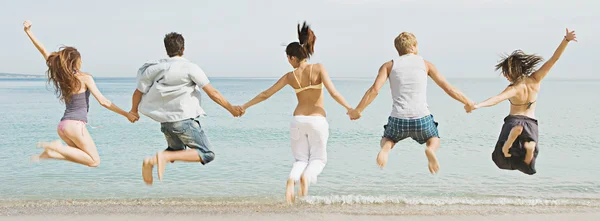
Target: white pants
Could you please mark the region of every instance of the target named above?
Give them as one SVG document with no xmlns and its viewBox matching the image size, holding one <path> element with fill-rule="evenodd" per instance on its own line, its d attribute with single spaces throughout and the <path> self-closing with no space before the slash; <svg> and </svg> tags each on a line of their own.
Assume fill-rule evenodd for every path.
<svg viewBox="0 0 600 221">
<path fill-rule="evenodd" d="M 294 116 L 291 122 L 290 129 L 290 136 L 292 152 L 295 159 L 289 178 L 297 182 L 299 181 L 301 176 L 304 175 L 309 183 L 316 183 L 317 177 L 322 171 L 326 165 L 327 157 L 326 146 L 329 135 L 329 126 L 325 117 L 319 116 Z"/>
</svg>

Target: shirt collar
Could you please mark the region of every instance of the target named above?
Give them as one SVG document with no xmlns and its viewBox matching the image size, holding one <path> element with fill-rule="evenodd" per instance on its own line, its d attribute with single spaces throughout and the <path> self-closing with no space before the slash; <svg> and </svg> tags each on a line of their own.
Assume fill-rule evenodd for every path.
<svg viewBox="0 0 600 221">
<path fill-rule="evenodd" d="M 170 61 L 174 61 L 178 60 L 189 61 L 185 58 L 180 56 L 175 56 L 167 59 Z"/>
</svg>

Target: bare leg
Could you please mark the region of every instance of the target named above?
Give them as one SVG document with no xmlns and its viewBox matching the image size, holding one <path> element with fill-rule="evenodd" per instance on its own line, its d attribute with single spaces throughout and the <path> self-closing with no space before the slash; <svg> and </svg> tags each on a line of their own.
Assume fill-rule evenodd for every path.
<svg viewBox="0 0 600 221">
<path fill-rule="evenodd" d="M 34 155 L 31 157 L 31 161 L 34 162 L 38 162 L 41 160 L 47 160 L 51 159 L 62 160 L 66 160 L 64 156 L 57 152 L 49 149 L 45 149 L 42 153 L 38 155 Z"/>
<path fill-rule="evenodd" d="M 432 137 L 426 143 L 427 147 L 425 151 L 428 161 L 428 166 L 429 170 L 432 174 L 436 174 L 439 170 L 439 164 L 435 153 L 438 149 L 440 145 L 440 139 L 437 137 Z"/>
<path fill-rule="evenodd" d="M 377 157 L 377 163 L 380 168 L 384 168 L 386 166 L 388 159 L 389 153 L 391 150 L 395 145 L 395 143 L 391 140 L 388 138 L 382 138 L 380 142 L 381 149 Z"/>
<path fill-rule="evenodd" d="M 57 153 L 55 159 L 62 159 L 91 167 L 99 166 L 100 160 L 96 146 L 91 136 L 83 124 L 74 122 L 76 123 L 69 123 L 64 126 L 64 130 L 58 130 L 58 134 L 68 145 L 63 145 L 60 141 L 46 142 L 42 142 L 38 143 L 38 146 L 48 150 L 44 156 L 52 157 L 50 150 Z"/>
<path fill-rule="evenodd" d="M 60 160 L 67 160 L 64 156 L 57 152 L 53 150 L 49 149 L 45 149 L 41 154 L 32 156 L 32 160 L 33 162 L 37 162 L 41 160 L 47 160 L 51 159 Z M 67 145 L 72 147 L 76 147 L 76 144 L 64 134 L 60 132 L 63 132 L 61 131 L 57 131 L 57 132 L 61 138 Z M 38 143 L 38 146 L 41 146 L 42 143 Z"/>
<path fill-rule="evenodd" d="M 154 157 L 148 157 L 145 159 L 144 159 L 142 167 L 142 174 L 144 182 L 148 185 L 152 185 L 153 181 L 153 177 L 152 173 L 154 165 L 156 161 L 156 156 Z"/>
<path fill-rule="evenodd" d="M 161 182 L 164 173 L 165 167 L 168 162 L 178 161 L 191 162 L 201 162 L 201 159 L 196 150 L 192 149 L 186 149 L 188 150 L 172 151 L 164 151 L 157 153 L 156 158 L 156 164 L 158 168 L 158 177 Z"/>
<path fill-rule="evenodd" d="M 286 191 L 286 200 L 288 203 L 289 204 L 293 203 L 295 199 L 294 192 L 294 188 L 295 188 L 294 184 L 294 180 L 293 179 L 289 179 L 287 180 Z"/>
<path fill-rule="evenodd" d="M 86 153 L 79 148 L 70 146 L 64 145 L 58 140 L 51 142 L 42 142 L 38 143 L 38 147 L 46 149 L 39 157 L 40 159 L 44 158 L 48 159 L 52 158 L 53 159 L 62 159 L 76 163 L 88 166 L 93 167 L 97 166 L 91 156 Z M 48 152 L 53 152 L 58 153 L 54 156 L 61 158 L 53 158 Z"/>
<path fill-rule="evenodd" d="M 504 144 L 502 149 L 502 153 L 503 151 L 505 157 L 511 157 L 511 153 L 510 155 L 509 150 L 510 149 L 517 138 L 522 132 L 523 131 L 523 127 L 519 125 L 516 126 L 511 129 L 511 130 L 507 140 Z"/>
<path fill-rule="evenodd" d="M 309 182 L 307 180 L 306 176 L 303 174 L 300 179 L 300 190 L 298 194 L 299 197 L 302 197 L 307 195 L 308 194 L 308 190 Z"/>
<path fill-rule="evenodd" d="M 534 157 L 534 154 L 536 143 L 532 141 L 530 141 L 524 143 L 524 147 L 526 150 L 526 155 L 524 161 L 527 165 L 530 165 Z"/>
</svg>

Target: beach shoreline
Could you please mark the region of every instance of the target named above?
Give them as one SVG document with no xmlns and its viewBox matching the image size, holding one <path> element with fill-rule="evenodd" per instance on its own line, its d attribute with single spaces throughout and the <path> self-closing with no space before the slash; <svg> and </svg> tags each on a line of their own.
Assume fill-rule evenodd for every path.
<svg viewBox="0 0 600 221">
<path fill-rule="evenodd" d="M 9 205 L 5 203 L 0 206 L 0 219 L 9 221 L 16 220 L 26 221 L 49 220 L 131 220 L 135 221 L 162 220 L 167 219 L 171 221 L 204 219 L 228 221 L 239 220 L 365 220 L 373 221 L 380 220 L 400 220 L 417 221 L 440 220 L 460 220 L 464 221 L 487 220 L 495 221 L 514 220 L 542 221 L 563 220 L 597 220 L 600 216 L 600 211 L 597 207 L 565 206 L 474 206 L 464 205 L 442 206 L 396 205 L 386 204 L 364 205 L 311 205 L 301 204 L 289 205 L 282 203 L 252 205 L 244 203 L 238 204 L 222 204 L 214 203 L 202 205 L 186 205 L 184 201 L 179 205 L 148 205 L 143 203 L 121 204 L 85 204 L 74 202 L 69 204 L 66 200 L 65 204 L 18 204 Z"/>
<path fill-rule="evenodd" d="M 480 220 L 484 216 L 488 220 L 500 220 L 508 217 L 521 218 L 530 217 L 534 220 L 554 220 L 546 217 L 561 217 L 565 219 L 569 217 L 579 217 L 574 220 L 587 220 L 592 217 L 596 221 L 600 216 L 600 208 L 593 206 L 535 206 L 513 205 L 414 205 L 382 203 L 378 204 L 310 204 L 303 202 L 298 202 L 292 205 L 281 202 L 262 203 L 249 201 L 243 202 L 226 202 L 183 200 L 140 200 L 47 200 L 25 201 L 0 201 L 0 220 L 42 220 L 39 218 L 51 218 L 43 220 L 64 220 L 76 217 L 84 218 L 88 220 L 110 216 L 112 220 L 152 220 L 162 216 L 168 216 L 170 220 L 185 220 L 200 217 L 210 216 L 214 220 L 237 220 L 241 217 L 249 217 L 253 220 L 301 220 L 309 216 L 319 220 L 328 218 L 324 220 L 372 220 L 367 217 L 379 217 L 385 218 L 404 217 L 408 220 L 429 220 L 428 217 L 467 217 L 460 220 Z M 283 219 L 274 219 L 278 217 Z"/>
</svg>

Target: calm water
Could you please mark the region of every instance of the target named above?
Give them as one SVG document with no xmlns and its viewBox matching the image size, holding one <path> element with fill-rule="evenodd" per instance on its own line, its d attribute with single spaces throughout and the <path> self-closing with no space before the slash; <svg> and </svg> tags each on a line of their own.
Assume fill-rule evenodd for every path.
<svg viewBox="0 0 600 221">
<path fill-rule="evenodd" d="M 359 121 L 350 121 L 342 108 L 327 95 L 325 100 L 330 126 L 329 161 L 317 184 L 311 187 L 308 202 L 323 203 L 345 203 L 474 204 L 533 204 L 600 205 L 599 147 L 600 118 L 598 111 L 600 104 L 595 96 L 600 94 L 600 81 L 548 81 L 544 83 L 538 102 L 537 116 L 540 121 L 540 152 L 537 164 L 538 174 L 529 176 L 516 171 L 497 170 L 490 157 L 504 117 L 508 112 L 508 102 L 467 115 L 459 104 L 430 82 L 429 91 L 430 108 L 439 123 L 442 145 L 438 153 L 441 169 L 438 175 L 429 175 L 423 147 L 410 140 L 402 141 L 392 152 L 387 167 L 382 170 L 376 166 L 375 159 L 379 149 L 379 141 L 391 107 L 389 88 L 387 84 Z M 0 124 L 0 196 L 0 200 L 78 199 L 191 198 L 231 201 L 250 200 L 283 201 L 284 185 L 293 161 L 289 144 L 288 125 L 296 103 L 292 89 L 288 87 L 268 100 L 251 109 L 241 118 L 234 118 L 204 95 L 203 105 L 209 116 L 201 121 L 214 147 L 216 160 L 205 166 L 195 163 L 177 163 L 168 165 L 163 183 L 156 180 L 152 187 L 145 186 L 141 177 L 142 159 L 166 147 L 166 143 L 157 123 L 144 116 L 137 124 L 130 124 L 125 118 L 102 108 L 94 99 L 89 114 L 89 129 L 98 147 L 102 161 L 97 169 L 59 161 L 47 161 L 35 164 L 29 162 L 30 156 L 41 151 L 35 147 L 36 142 L 58 139 L 55 129 L 64 109 L 43 80 L 0 80 L 0 110 L 2 117 Z M 232 103 L 241 104 L 270 86 L 276 80 L 254 79 L 213 79 L 212 83 Z M 105 96 L 124 109 L 130 109 L 130 98 L 135 86 L 134 79 L 97 79 L 98 86 Z M 488 80 L 450 80 L 473 99 L 479 101 L 500 92 L 506 84 L 502 78 Z M 372 80 L 351 80 L 333 80 L 337 88 L 352 105 L 356 105 Z"/>
</svg>

